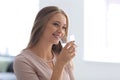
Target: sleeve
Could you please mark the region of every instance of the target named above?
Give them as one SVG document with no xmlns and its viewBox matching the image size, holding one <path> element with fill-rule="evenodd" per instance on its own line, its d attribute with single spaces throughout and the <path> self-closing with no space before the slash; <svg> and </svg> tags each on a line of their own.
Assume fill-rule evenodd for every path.
<svg viewBox="0 0 120 80">
<path fill-rule="evenodd" d="M 69 75 L 70 80 L 75 80 L 74 73 L 73 75 L 74 66 L 72 61 L 68 63 L 66 68 Z"/>
<path fill-rule="evenodd" d="M 27 61 L 22 57 L 17 57 L 19 58 L 15 58 L 13 65 L 13 67 L 17 80 L 39 80 L 38 76 L 37 75 L 31 65 L 27 63 Z"/>
</svg>

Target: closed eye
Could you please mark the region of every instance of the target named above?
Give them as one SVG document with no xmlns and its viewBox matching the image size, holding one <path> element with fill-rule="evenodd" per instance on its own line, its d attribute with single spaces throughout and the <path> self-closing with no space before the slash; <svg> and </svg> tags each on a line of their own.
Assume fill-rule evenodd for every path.
<svg viewBox="0 0 120 80">
<path fill-rule="evenodd" d="M 54 24 L 52 25 L 59 26 L 59 24 L 57 23 L 52 23 Z"/>
<path fill-rule="evenodd" d="M 53 25 L 57 27 L 60 27 L 61 25 L 59 22 L 54 22 Z M 62 26 L 62 29 L 66 30 L 67 29 L 65 24 L 64 26 Z"/>
<path fill-rule="evenodd" d="M 66 27 L 64 25 L 63 28 L 64 29 L 66 30 Z"/>
</svg>

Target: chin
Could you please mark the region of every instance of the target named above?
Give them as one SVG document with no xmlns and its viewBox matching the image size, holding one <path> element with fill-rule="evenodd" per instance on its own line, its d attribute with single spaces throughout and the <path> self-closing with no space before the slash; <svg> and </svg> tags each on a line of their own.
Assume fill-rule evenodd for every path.
<svg viewBox="0 0 120 80">
<path fill-rule="evenodd" d="M 59 42 L 60 41 L 57 41 L 53 43 L 53 44 L 57 45 Z"/>
</svg>

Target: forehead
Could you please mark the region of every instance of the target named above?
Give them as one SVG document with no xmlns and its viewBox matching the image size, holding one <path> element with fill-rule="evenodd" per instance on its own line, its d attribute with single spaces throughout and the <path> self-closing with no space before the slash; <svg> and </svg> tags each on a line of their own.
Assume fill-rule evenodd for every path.
<svg viewBox="0 0 120 80">
<path fill-rule="evenodd" d="M 51 17 L 50 21 L 58 21 L 64 24 L 66 24 L 66 19 L 65 15 L 64 15 L 61 13 L 57 13 L 55 14 Z"/>
</svg>

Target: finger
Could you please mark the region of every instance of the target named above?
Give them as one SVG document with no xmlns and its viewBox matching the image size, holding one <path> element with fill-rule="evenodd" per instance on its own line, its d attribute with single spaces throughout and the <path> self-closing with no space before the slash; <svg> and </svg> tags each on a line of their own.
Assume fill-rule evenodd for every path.
<svg viewBox="0 0 120 80">
<path fill-rule="evenodd" d="M 75 49 L 72 45 L 71 47 L 69 47 L 68 51 L 71 53 L 75 51 Z"/>
<path fill-rule="evenodd" d="M 75 49 L 76 48 L 79 47 L 75 44 L 73 45 Z"/>
<path fill-rule="evenodd" d="M 76 52 L 75 48 L 74 50 L 69 51 L 70 54 L 72 54 Z"/>
<path fill-rule="evenodd" d="M 75 52 L 77 46 L 74 44 L 72 45 L 68 48 L 69 52 Z"/>
<path fill-rule="evenodd" d="M 67 43 L 65 47 L 67 49 L 72 45 L 74 44 L 74 41 L 71 41 Z"/>
<path fill-rule="evenodd" d="M 71 58 L 75 57 L 75 53 L 72 53 L 71 56 Z"/>
</svg>

